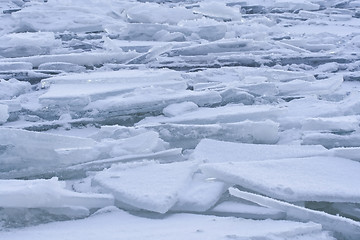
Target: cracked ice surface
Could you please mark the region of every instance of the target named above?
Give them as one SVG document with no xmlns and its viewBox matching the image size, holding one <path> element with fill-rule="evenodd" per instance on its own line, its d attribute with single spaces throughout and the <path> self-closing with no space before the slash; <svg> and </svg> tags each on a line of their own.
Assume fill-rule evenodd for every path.
<svg viewBox="0 0 360 240">
<path fill-rule="evenodd" d="M 240 1 L 188 0 L 184 1 L 130 0 L 126 1 L 0 0 L 0 239 L 84 239 L 294 239 L 360 239 L 360 195 L 358 186 L 360 163 L 360 73 L 360 3 L 356 0 L 305 0 L 268 0 Z"/>
</svg>

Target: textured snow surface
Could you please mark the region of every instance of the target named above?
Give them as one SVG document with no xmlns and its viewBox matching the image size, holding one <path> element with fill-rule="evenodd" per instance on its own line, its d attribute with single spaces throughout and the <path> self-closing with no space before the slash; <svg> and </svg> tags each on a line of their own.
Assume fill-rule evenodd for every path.
<svg viewBox="0 0 360 240">
<path fill-rule="evenodd" d="M 356 0 L 244 0 L 240 1 L 190 0 L 67 1 L 61 0 L 0 0 L 0 240 L 21 239 L 265 239 L 273 240 L 342 239 L 359 240 L 360 226 L 360 177 L 360 2 Z"/>
</svg>

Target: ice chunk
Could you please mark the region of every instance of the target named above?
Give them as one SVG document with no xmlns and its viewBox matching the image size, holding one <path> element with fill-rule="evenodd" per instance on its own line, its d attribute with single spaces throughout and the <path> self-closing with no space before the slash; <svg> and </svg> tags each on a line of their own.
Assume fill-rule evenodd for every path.
<svg viewBox="0 0 360 240">
<path fill-rule="evenodd" d="M 0 71 L 7 71 L 24 70 L 32 70 L 33 67 L 31 63 L 25 62 L 0 62 Z"/>
<path fill-rule="evenodd" d="M 171 8 L 165 5 L 161 5 L 152 3 L 142 3 L 144 4 L 139 4 L 131 8 L 127 9 L 126 13 L 128 18 L 130 22 L 145 23 L 159 23 L 176 24 L 180 21 L 184 19 L 190 19 L 188 20 L 194 19 L 199 17 L 193 14 L 191 10 L 181 7 Z"/>
<path fill-rule="evenodd" d="M 174 124 L 170 123 L 149 125 L 139 125 L 137 126 L 155 130 L 160 133 L 160 137 L 174 146 L 185 148 L 195 148 L 202 138 L 208 138 L 236 142 L 254 143 L 271 144 L 275 144 L 279 138 L 278 129 L 280 125 L 270 120 L 264 121 L 245 121 L 233 123 L 205 124 Z"/>
<path fill-rule="evenodd" d="M 303 144 L 308 145 L 312 145 L 317 144 L 322 145 L 327 148 L 349 147 L 359 147 L 360 145 L 360 135 L 357 131 L 353 133 L 348 135 L 341 135 L 330 133 L 306 133 L 303 137 L 302 145 Z"/>
<path fill-rule="evenodd" d="M 337 117 L 319 118 L 306 118 L 302 124 L 302 129 L 305 130 L 317 131 L 321 131 L 340 132 L 338 133 L 347 132 L 351 132 L 359 129 L 359 116 L 354 115 L 356 116 L 341 116 Z"/>
<path fill-rule="evenodd" d="M 360 179 L 358 172 L 360 169 L 360 163 L 346 159 L 331 157 L 310 157 L 308 158 L 300 158 L 262 161 L 242 162 L 211 163 L 200 166 L 201 169 L 208 177 L 212 177 L 250 189 L 272 197 L 292 202 L 305 201 L 349 202 L 360 203 L 360 189 L 355 186 Z"/>
<path fill-rule="evenodd" d="M 301 80 L 294 80 L 286 83 L 278 84 L 277 86 L 279 90 L 279 95 L 292 96 L 301 96 L 313 94 L 328 94 L 333 92 L 339 88 L 343 82 L 343 77 L 341 76 L 336 76 L 323 80 L 319 80 L 312 82 L 305 81 Z"/>
<path fill-rule="evenodd" d="M 211 82 L 220 83 L 234 83 L 234 82 L 250 84 L 268 83 L 289 82 L 295 80 L 300 80 L 312 82 L 316 80 L 313 74 L 304 72 L 285 71 L 280 69 L 267 68 L 263 68 L 259 72 L 259 68 L 247 67 L 224 67 L 219 69 L 207 69 L 201 72 L 189 73 L 186 75 L 195 83 L 213 83 Z"/>
<path fill-rule="evenodd" d="M 85 66 L 92 66 L 111 62 L 112 63 L 124 63 L 129 60 L 139 55 L 138 53 L 134 52 L 108 52 L 95 51 L 91 52 L 72 53 L 64 54 L 58 54 L 50 55 L 52 54 L 35 56 L 21 57 L 16 57 L 10 58 L 0 59 L 0 62 L 27 62 L 31 63 L 34 67 L 38 67 L 42 64 L 50 62 L 63 62 Z"/>
<path fill-rule="evenodd" d="M 0 180 L 0 207 L 9 208 L 60 208 L 70 206 L 76 206 L 89 208 L 101 208 L 114 204 L 114 200 L 111 195 L 101 194 L 89 194 L 79 193 L 68 190 L 65 189 L 65 182 L 58 181 L 56 177 L 48 180 L 43 179 L 29 180 Z"/>
<path fill-rule="evenodd" d="M 88 147 L 95 146 L 95 141 L 89 138 L 74 137 L 55 134 L 36 132 L 29 131 L 17 129 L 4 128 L 0 128 L 0 145 L 13 145 L 15 146 L 20 145 L 27 148 L 46 148 L 50 149 L 63 148 Z"/>
<path fill-rule="evenodd" d="M 222 195 L 227 189 L 229 186 L 225 183 L 208 179 L 201 173 L 196 173 L 193 177 L 191 182 L 187 188 L 181 193 L 179 195 L 177 203 L 171 208 L 171 211 L 200 212 L 203 212 L 211 208 L 219 200 Z"/>
<path fill-rule="evenodd" d="M 185 162 L 165 164 L 161 164 L 151 161 L 150 162 L 146 162 L 126 164 L 121 164 L 115 165 L 109 169 L 99 173 L 93 178 L 93 183 L 102 187 L 105 192 L 111 192 L 115 197 L 119 201 L 137 208 L 162 213 L 167 212 L 177 201 L 182 190 L 187 187 L 197 166 L 194 162 Z"/>
<path fill-rule="evenodd" d="M 200 124 L 228 123 L 239 122 L 247 120 L 255 121 L 259 121 L 269 119 L 275 119 L 279 116 L 282 111 L 282 109 L 267 105 L 244 106 L 242 105 L 230 105 L 221 107 L 213 108 L 200 108 L 196 111 L 186 113 L 170 118 L 164 117 L 146 118 L 138 124 L 162 123 L 167 123 Z"/>
<path fill-rule="evenodd" d="M 66 207 L 46 208 L 0 208 L 0 222 L 2 226 L 0 229 L 7 229 L 31 226 L 56 221 L 63 221 L 76 219 L 88 217 L 90 215 L 90 211 L 88 208 L 75 206 L 70 206 Z"/>
<path fill-rule="evenodd" d="M 333 148 L 328 151 L 334 154 L 334 156 L 338 157 L 345 158 L 353 160 L 358 161 L 360 162 L 360 147 L 350 147 L 346 148 Z"/>
<path fill-rule="evenodd" d="M 7 239 L 17 240 L 29 238 L 28 239 L 46 240 L 50 239 L 57 240 L 64 239 L 64 236 L 70 236 L 78 240 L 92 240 L 100 238 L 112 239 L 116 236 L 121 236 L 125 239 L 150 239 L 165 240 L 171 238 L 175 240 L 192 239 L 196 239 L 200 238 L 209 240 L 230 239 L 277 239 L 282 240 L 289 239 L 306 240 L 310 239 L 325 240 L 336 240 L 327 233 L 322 230 L 320 224 L 289 221 L 279 221 L 269 220 L 257 221 L 238 218 L 209 216 L 193 214 L 176 214 L 168 215 L 164 218 L 145 218 L 133 215 L 120 210 L 116 210 L 112 208 L 107 208 L 101 210 L 89 218 L 80 220 L 49 224 L 33 227 L 0 232 L 0 239 Z"/>
<path fill-rule="evenodd" d="M 8 110 L 8 106 L 3 104 L 0 104 L 0 124 L 2 124 L 6 122 L 8 120 L 9 116 Z"/>
<path fill-rule="evenodd" d="M 49 63 L 44 63 L 39 65 L 38 68 L 40 70 L 58 70 L 66 72 L 83 72 L 87 69 L 85 67 L 70 63 L 62 62 L 47 62 Z"/>
<path fill-rule="evenodd" d="M 11 79 L 7 81 L 3 80 L 0 80 L 0 100 L 9 100 L 27 92 L 30 91 L 31 87 L 31 84 L 27 82 L 22 82 L 15 79 Z"/>
<path fill-rule="evenodd" d="M 4 35 L 0 37 L 0 42 L 4 43 L 0 47 L 0 55 L 9 58 L 38 55 L 47 54 L 51 53 L 53 49 L 61 46 L 61 42 L 59 39 L 55 39 L 55 34 L 52 32 L 38 32 L 34 33 L 30 32 L 26 32 L 22 33 L 15 33 Z"/>
<path fill-rule="evenodd" d="M 57 76 L 47 79 L 42 80 L 42 87 L 47 87 L 53 84 L 96 84 L 94 83 L 111 84 L 109 83 L 117 84 L 130 85 L 129 90 L 135 87 L 156 86 L 163 86 L 168 88 L 179 89 L 183 89 L 184 85 L 183 78 L 180 73 L 175 71 L 162 69 L 158 70 L 151 69 L 135 70 L 124 70 L 112 71 L 96 71 L 87 73 L 69 74 L 61 76 Z M 187 87 L 185 84 L 185 89 Z"/>
<path fill-rule="evenodd" d="M 270 49 L 271 45 L 266 42 L 262 41 L 255 41 L 240 39 L 222 39 L 217 41 L 204 44 L 199 44 L 193 45 L 186 47 L 177 48 L 170 51 L 168 55 L 172 57 L 177 56 L 197 56 L 211 54 L 231 52 L 236 52 L 249 51 Z"/>
<path fill-rule="evenodd" d="M 1 178 L 8 171 L 12 170 L 37 171 L 37 173 L 41 173 L 44 171 L 55 170 L 56 167 L 87 161 L 93 160 L 101 153 L 94 148 L 96 143 L 93 139 L 58 135 L 54 134 L 27 131 L 18 129 L 0 128 L 0 145 L 2 149 L 0 152 L 0 172 Z M 15 175 L 14 171 L 12 175 Z M 8 177 L 11 177 L 10 173 Z"/>
<path fill-rule="evenodd" d="M 259 219 L 284 219 L 286 214 L 282 211 L 272 208 L 263 207 L 258 205 L 252 204 L 250 202 L 232 201 L 224 201 L 212 208 L 210 212 L 213 214 L 223 216 L 232 216 L 244 218 Z"/>
<path fill-rule="evenodd" d="M 234 188 L 229 189 L 231 195 L 241 198 L 258 204 L 264 206 L 277 209 L 286 212 L 288 218 L 295 219 L 306 222 L 309 221 L 320 223 L 324 229 L 335 232 L 337 238 L 344 239 L 355 240 L 359 238 L 360 234 L 360 224 L 354 221 L 343 217 L 331 215 L 326 213 L 308 209 L 288 203 L 277 200 L 263 196 L 252 193 L 244 192 Z"/>
<path fill-rule="evenodd" d="M 195 149 L 194 153 L 192 154 L 192 158 L 210 163 L 225 162 L 237 162 L 260 161 L 274 159 L 294 158 L 308 157 L 316 155 L 323 155 L 327 154 L 327 149 L 319 145 L 312 146 L 292 145 L 277 145 L 255 144 L 237 143 L 220 141 L 209 139 L 202 139 Z"/>
<path fill-rule="evenodd" d="M 160 151 L 166 150 L 168 148 L 168 144 L 159 138 L 159 133 L 152 131 L 148 131 L 131 137 L 117 140 L 108 140 L 106 139 L 102 141 L 100 148 L 103 153 L 109 152 L 110 157 L 116 157 L 131 154 L 137 154 L 154 153 Z"/>
<path fill-rule="evenodd" d="M 252 95 L 243 90 L 236 88 L 232 88 L 230 87 L 220 93 L 222 98 L 222 105 L 226 105 L 230 103 L 236 104 L 241 103 L 245 105 L 250 105 L 254 104 L 255 100 L 255 97 Z"/>
<path fill-rule="evenodd" d="M 226 21 L 233 20 L 240 20 L 241 18 L 240 9 L 235 8 L 226 6 L 226 4 L 222 2 L 210 1 L 212 2 L 201 2 L 199 7 L 193 9 L 194 13 L 203 15 L 203 16 L 211 18 L 218 20 L 222 20 Z"/>
<path fill-rule="evenodd" d="M 140 161 L 144 159 L 153 159 L 161 163 L 167 163 L 171 162 L 186 161 L 182 153 L 182 148 L 173 148 L 170 149 L 153 153 L 137 154 L 126 155 L 118 157 L 104 159 L 86 162 L 86 163 L 77 164 L 66 168 L 62 171 L 69 172 L 73 171 L 79 173 L 79 172 L 83 173 L 85 171 L 93 171 L 98 170 L 96 171 L 102 170 L 106 168 L 109 168 L 112 164 L 122 162 L 129 162 Z"/>
<path fill-rule="evenodd" d="M 163 114 L 167 117 L 172 117 L 178 115 L 198 109 L 198 105 L 192 102 L 182 102 L 184 103 L 180 103 L 172 104 L 168 106 L 163 109 Z"/>
<path fill-rule="evenodd" d="M 90 111 L 97 110 L 93 113 L 98 114 L 98 112 L 106 114 L 110 116 L 119 116 L 131 114 L 145 114 L 161 112 L 167 105 L 184 101 L 191 101 L 200 106 L 210 106 L 221 102 L 221 97 L 217 92 L 207 91 L 198 92 L 186 90 L 178 91 L 171 89 L 149 87 L 149 88 L 136 89 L 134 92 L 120 96 L 112 97 L 92 102 L 83 109 Z M 147 98 L 143 98 L 146 93 Z"/>
<path fill-rule="evenodd" d="M 126 64 L 144 64 L 149 62 L 154 59 L 155 59 L 160 55 L 166 52 L 167 52 L 173 48 L 172 44 L 167 44 L 163 46 L 156 46 L 152 48 L 146 53 L 134 58 L 134 59 L 129 60 Z"/>
<path fill-rule="evenodd" d="M 311 1 L 294 0 L 290 1 L 286 0 L 275 0 L 275 4 L 273 5 L 274 7 L 289 10 L 291 11 L 301 9 L 310 11 L 314 11 L 319 10 L 320 6 L 319 4 L 314 3 Z"/>
</svg>

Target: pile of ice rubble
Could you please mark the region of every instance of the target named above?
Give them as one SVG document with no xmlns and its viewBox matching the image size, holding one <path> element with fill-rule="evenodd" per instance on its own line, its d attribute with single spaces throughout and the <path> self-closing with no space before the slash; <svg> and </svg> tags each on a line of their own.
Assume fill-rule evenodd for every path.
<svg viewBox="0 0 360 240">
<path fill-rule="evenodd" d="M 241 1 L 128 1 L 0 0 L 0 239 L 249 239 L 319 239 L 360 239 L 360 84 L 360 1 L 314 0 L 301 1 L 271 0 Z"/>
</svg>

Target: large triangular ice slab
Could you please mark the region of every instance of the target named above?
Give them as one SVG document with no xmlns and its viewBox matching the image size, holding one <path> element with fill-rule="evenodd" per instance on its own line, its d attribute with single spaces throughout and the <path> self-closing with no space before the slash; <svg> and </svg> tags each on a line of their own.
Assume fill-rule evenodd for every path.
<svg viewBox="0 0 360 240">
<path fill-rule="evenodd" d="M 197 168 L 197 164 L 193 162 L 181 162 L 166 164 L 161 164 L 154 161 L 149 161 L 147 162 L 141 162 L 115 165 L 109 169 L 99 173 L 93 178 L 93 184 L 98 185 L 103 188 L 104 191 L 112 193 L 118 201 L 132 206 L 141 209 L 162 213 L 167 212 L 177 201 L 180 193 L 190 182 L 193 174 Z"/>
</svg>

